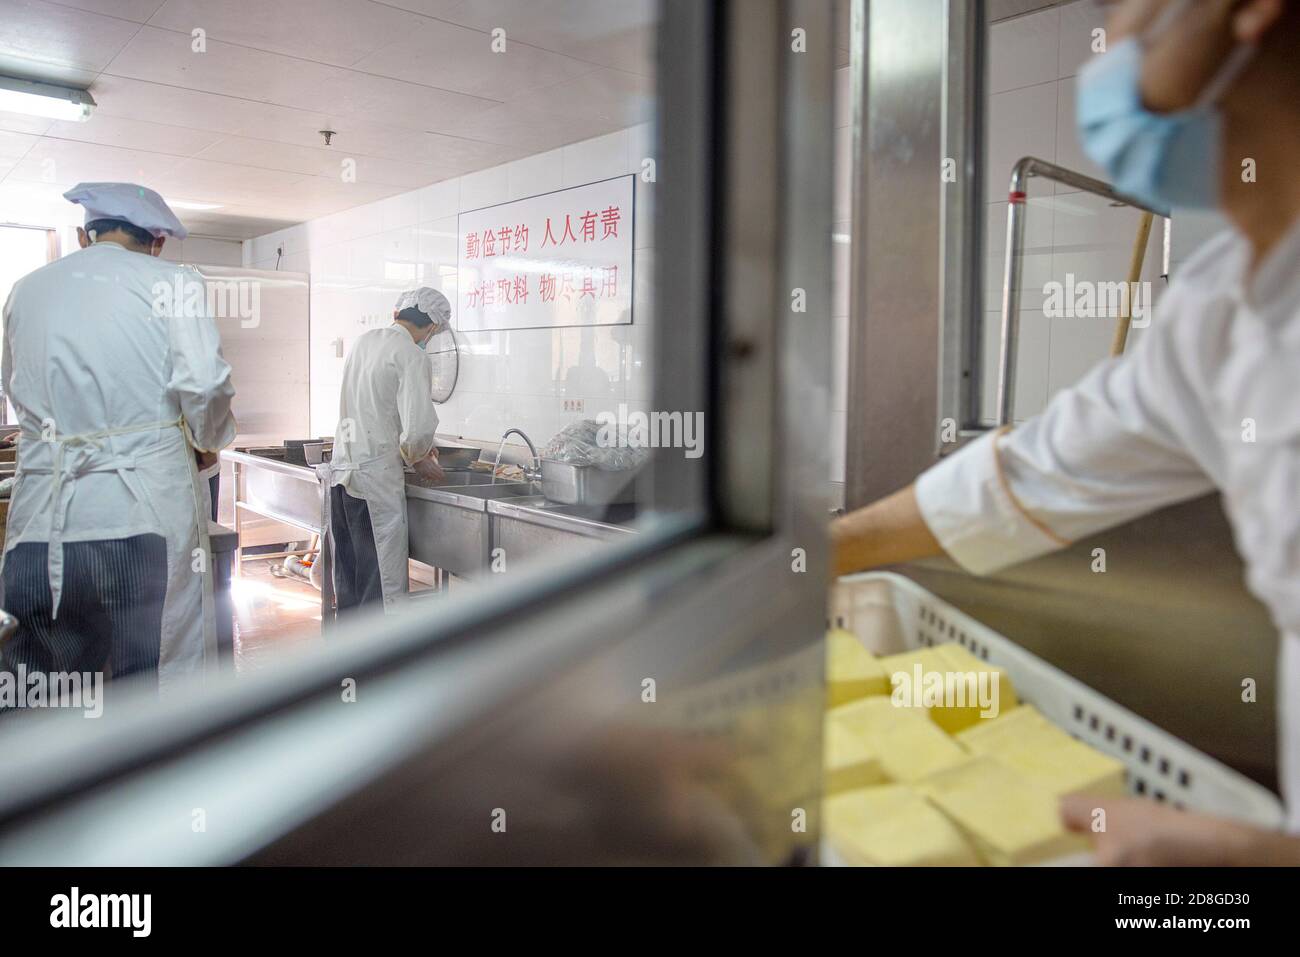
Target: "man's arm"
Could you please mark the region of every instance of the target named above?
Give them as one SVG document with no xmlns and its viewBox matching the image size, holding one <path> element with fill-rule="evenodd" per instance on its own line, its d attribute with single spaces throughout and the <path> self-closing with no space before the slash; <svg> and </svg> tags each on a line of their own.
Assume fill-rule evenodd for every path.
<svg viewBox="0 0 1300 957">
<path fill-rule="evenodd" d="M 412 465 L 428 457 L 436 442 L 436 432 L 439 419 L 432 400 L 432 383 L 430 363 L 421 351 L 408 357 L 402 375 L 397 397 L 398 413 L 401 426 L 400 445 L 401 455 L 407 464 Z"/>
<path fill-rule="evenodd" d="M 231 369 L 221 353 L 219 333 L 214 319 L 208 314 L 205 305 L 200 316 L 173 316 L 166 318 L 172 355 L 172 372 L 168 387 L 177 397 L 184 419 L 191 432 L 197 450 L 217 453 L 235 439 L 236 424 L 231 411 L 231 402 L 235 393 L 231 379 Z M 185 277 L 191 282 L 203 281 L 195 271 Z"/>
<path fill-rule="evenodd" d="M 1057 393 L 1044 412 L 1013 431 L 985 435 L 948 456 L 922 474 L 913 487 L 837 522 L 833 532 L 838 572 L 944 553 L 973 574 L 986 574 L 1050 552 L 1086 536 L 1212 489 L 1213 483 L 1193 456 L 1183 436 L 1205 431 L 1198 419 L 1203 384 L 1193 381 L 1179 363 L 1175 321 L 1151 330 L 1131 355 L 1100 364 L 1074 386 Z"/>
<path fill-rule="evenodd" d="M 909 486 L 877 502 L 837 519 L 832 525 L 833 571 L 838 575 L 942 554 L 942 548 L 926 523 L 917 502 L 915 486 Z"/>
</svg>

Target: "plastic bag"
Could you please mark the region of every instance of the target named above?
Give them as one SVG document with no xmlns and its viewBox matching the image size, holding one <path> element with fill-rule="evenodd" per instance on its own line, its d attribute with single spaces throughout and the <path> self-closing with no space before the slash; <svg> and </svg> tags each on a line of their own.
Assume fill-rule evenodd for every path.
<svg viewBox="0 0 1300 957">
<path fill-rule="evenodd" d="M 541 453 L 543 458 L 575 465 L 590 466 L 606 471 L 630 471 L 638 468 L 649 458 L 649 450 L 638 443 L 626 427 L 600 423 L 595 420 L 581 420 L 568 426 L 554 436 Z"/>
</svg>

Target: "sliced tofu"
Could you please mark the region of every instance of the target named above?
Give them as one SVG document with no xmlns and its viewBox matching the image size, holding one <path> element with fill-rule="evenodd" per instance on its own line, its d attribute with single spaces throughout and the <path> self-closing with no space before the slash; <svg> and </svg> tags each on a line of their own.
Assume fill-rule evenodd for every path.
<svg viewBox="0 0 1300 957">
<path fill-rule="evenodd" d="M 854 634 L 839 628 L 828 631 L 826 638 L 827 676 L 827 707 L 833 707 L 868 696 L 888 694 L 890 689 L 889 678 L 879 660 L 867 650 Z"/>
<path fill-rule="evenodd" d="M 912 788 L 902 785 L 883 785 L 847 792 L 827 798 L 823 804 L 823 832 L 831 847 L 845 863 L 858 866 L 977 866 L 979 860 L 959 829 Z"/>
<path fill-rule="evenodd" d="M 1123 763 L 1075 739 L 1049 721 L 1032 705 L 1023 705 L 1001 718 L 977 725 L 959 733 L 955 739 L 972 754 L 993 756 L 1007 766 L 1044 786 L 1058 796 L 1077 793 L 1120 796 L 1125 793 L 1125 767 Z"/>
<path fill-rule="evenodd" d="M 886 778 L 879 754 L 863 737 L 840 722 L 831 721 L 828 716 L 825 726 L 824 749 L 825 753 L 824 788 L 826 795 L 884 783 Z"/>
<path fill-rule="evenodd" d="M 949 734 L 955 734 L 964 729 L 995 718 L 1014 709 L 1018 701 L 1012 682 L 1004 669 L 979 659 L 959 644 L 948 643 L 885 657 L 879 660 L 891 682 L 891 693 L 911 692 L 912 700 L 924 702 L 930 719 Z M 921 668 L 919 684 L 916 668 Z"/>
<path fill-rule="evenodd" d="M 877 759 L 881 770 L 889 781 L 907 783 L 968 760 L 966 752 L 932 722 L 922 709 L 895 707 L 888 696 L 876 696 L 858 700 L 827 712 L 827 738 L 829 742 L 856 740 L 863 754 Z"/>
<path fill-rule="evenodd" d="M 983 755 L 968 760 L 957 766 L 940 771 L 917 783 L 916 789 L 958 826 L 974 847 L 983 862 L 994 866 L 1031 865 L 1086 851 L 1089 845 L 1084 838 L 1066 831 L 1060 821 L 1058 796 L 1039 783 L 1006 766 L 994 757 Z"/>
</svg>

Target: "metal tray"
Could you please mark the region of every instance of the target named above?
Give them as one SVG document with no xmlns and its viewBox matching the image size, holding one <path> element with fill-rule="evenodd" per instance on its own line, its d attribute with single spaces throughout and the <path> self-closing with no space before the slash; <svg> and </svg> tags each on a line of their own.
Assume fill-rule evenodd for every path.
<svg viewBox="0 0 1300 957">
<path fill-rule="evenodd" d="M 574 505 L 607 505 L 632 503 L 635 499 L 635 483 L 636 471 L 608 471 L 589 466 L 580 466 L 542 458 L 541 465 L 542 472 L 541 481 L 543 495 L 551 501 Z"/>
</svg>

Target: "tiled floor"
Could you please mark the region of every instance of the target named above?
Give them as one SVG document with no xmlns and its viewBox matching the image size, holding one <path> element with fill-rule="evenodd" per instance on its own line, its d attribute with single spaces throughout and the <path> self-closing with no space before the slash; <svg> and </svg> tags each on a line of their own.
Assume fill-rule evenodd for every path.
<svg viewBox="0 0 1300 957">
<path fill-rule="evenodd" d="M 294 578 L 281 578 L 271 575 L 270 568 L 283 560 L 251 558 L 243 564 L 243 576 L 234 580 L 232 587 L 235 615 L 234 638 L 236 671 L 248 672 L 263 666 L 268 657 L 280 650 L 319 640 L 321 635 L 320 592 L 308 583 Z M 411 591 L 423 590 L 432 584 L 432 570 L 412 562 L 410 573 Z"/>
<path fill-rule="evenodd" d="M 280 650 L 307 642 L 319 641 L 321 633 L 320 593 L 307 582 L 293 579 L 273 577 L 268 568 L 278 559 L 253 559 L 243 563 L 243 575 L 231 584 L 235 609 L 235 662 L 237 671 L 248 672 L 262 666 L 268 656 Z"/>
</svg>

